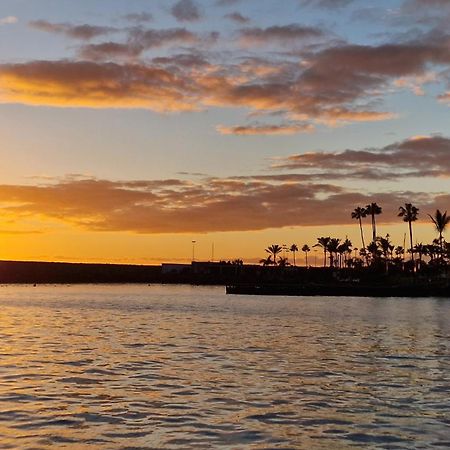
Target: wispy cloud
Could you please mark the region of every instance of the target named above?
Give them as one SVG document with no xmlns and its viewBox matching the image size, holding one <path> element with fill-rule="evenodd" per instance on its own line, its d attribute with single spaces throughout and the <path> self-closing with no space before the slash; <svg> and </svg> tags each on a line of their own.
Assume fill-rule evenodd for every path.
<svg viewBox="0 0 450 450">
<path fill-rule="evenodd" d="M 0 26 L 3 25 L 9 25 L 18 23 L 18 18 L 14 16 L 5 16 L 7 17 L 0 18 Z"/>
<path fill-rule="evenodd" d="M 117 31 L 117 29 L 109 26 L 98 26 L 86 24 L 77 25 L 69 23 L 54 23 L 43 20 L 29 21 L 30 26 L 38 30 L 50 33 L 62 34 L 74 39 L 89 40 L 104 35 L 112 33 Z"/>
<path fill-rule="evenodd" d="M 276 170 L 285 169 L 300 171 L 305 174 L 312 173 L 319 178 L 326 179 L 340 178 L 355 179 L 386 180 L 398 181 L 407 178 L 432 177 L 450 177 L 450 139 L 442 136 L 418 136 L 380 148 L 370 148 L 359 150 L 348 149 L 340 152 L 334 152 L 316 151 L 293 155 L 275 160 L 272 168 Z"/>
<path fill-rule="evenodd" d="M 139 233 L 174 233 L 261 230 L 274 227 L 351 224 L 350 213 L 356 205 L 369 203 L 374 197 L 371 192 L 354 191 L 331 184 L 302 180 L 294 175 L 290 177 L 276 176 L 210 178 L 183 181 L 175 179 L 171 180 L 114 181 L 91 178 L 59 180 L 52 184 L 28 185 L 0 185 L 0 201 L 2 205 L 2 214 L 6 217 L 12 216 L 17 220 L 28 218 L 45 218 L 96 231 L 123 231 Z M 434 195 L 422 192 L 396 191 L 376 194 L 376 201 L 382 205 L 385 212 L 380 219 L 386 223 L 398 221 L 396 214 L 399 205 L 411 199 L 424 211 L 431 211 L 438 206 L 449 204 L 450 195 Z"/>
<path fill-rule="evenodd" d="M 351 4 L 355 2 L 355 0 L 300 0 L 300 4 L 304 6 L 309 6 L 321 8 L 326 9 L 337 9 L 342 8 Z"/>
<path fill-rule="evenodd" d="M 264 135 L 291 135 L 314 131 L 314 127 L 310 124 L 297 124 L 283 124 L 279 125 L 267 124 L 256 124 L 237 126 L 231 127 L 220 125 L 217 128 L 220 134 L 227 135 L 239 135 L 243 136 Z"/>
<path fill-rule="evenodd" d="M 236 23 L 241 24 L 246 24 L 250 22 L 250 18 L 241 14 L 242 13 L 237 12 L 233 12 L 233 13 L 226 14 L 224 17 Z"/>
<path fill-rule="evenodd" d="M 240 31 L 240 42 L 244 45 L 264 45 L 278 43 L 284 44 L 289 43 L 291 44 L 300 41 L 322 38 L 328 34 L 319 28 L 297 24 L 288 24 L 290 25 L 273 26 L 265 28 L 245 28 Z"/>
<path fill-rule="evenodd" d="M 140 12 L 138 13 L 130 13 L 122 16 L 123 19 L 135 24 L 139 24 L 138 25 L 146 23 L 151 22 L 155 19 L 154 18 L 152 14 L 148 12 Z"/>
</svg>

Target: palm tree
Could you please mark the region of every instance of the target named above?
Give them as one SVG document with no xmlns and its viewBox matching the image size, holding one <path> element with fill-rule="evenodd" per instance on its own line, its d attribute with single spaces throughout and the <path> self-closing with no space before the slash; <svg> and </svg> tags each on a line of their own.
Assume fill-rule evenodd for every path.
<svg viewBox="0 0 450 450">
<path fill-rule="evenodd" d="M 351 217 L 359 221 L 360 230 L 362 245 L 363 248 L 365 248 L 365 243 L 363 230 L 362 223 L 362 218 L 365 218 L 367 215 L 366 209 L 361 207 L 357 207 L 351 214 Z"/>
<path fill-rule="evenodd" d="M 424 243 L 419 243 L 414 246 L 414 252 L 418 254 L 418 269 L 420 270 L 422 266 L 422 260 L 423 256 L 426 252 L 426 246 L 422 244 Z"/>
<path fill-rule="evenodd" d="M 273 255 L 273 264 L 275 265 L 277 264 L 276 259 L 277 261 L 277 255 L 283 251 L 281 250 L 283 250 L 281 246 L 277 244 L 274 244 L 265 249 L 265 251 L 271 255 Z"/>
<path fill-rule="evenodd" d="M 340 239 L 336 238 L 331 238 L 328 244 L 327 249 L 330 255 L 330 267 L 334 267 L 334 262 L 337 258 L 337 255 L 340 242 Z"/>
<path fill-rule="evenodd" d="M 376 203 L 372 203 L 368 205 L 367 205 L 365 210 L 366 214 L 366 215 L 370 215 L 372 220 L 372 227 L 373 235 L 372 242 L 375 242 L 377 233 L 376 232 L 376 226 L 375 215 L 378 215 L 382 213 L 382 208 L 378 205 Z"/>
<path fill-rule="evenodd" d="M 344 262 L 343 260 L 345 266 L 347 265 L 348 257 L 350 254 L 351 256 L 352 248 L 352 244 L 351 242 L 347 237 L 344 242 L 343 242 L 338 246 L 339 260 L 339 267 L 342 267 L 342 259 L 344 259 Z"/>
<path fill-rule="evenodd" d="M 293 258 L 294 266 L 296 266 L 296 253 L 298 250 L 298 246 L 296 244 L 292 244 L 290 248 L 289 249 L 293 254 Z"/>
<path fill-rule="evenodd" d="M 378 244 L 384 258 L 386 271 L 387 273 L 389 266 L 389 262 L 392 258 L 392 254 L 395 248 L 393 244 L 391 243 L 389 234 L 387 234 L 385 238 L 381 237 L 377 237 L 377 244 Z"/>
<path fill-rule="evenodd" d="M 267 258 L 263 258 L 258 262 L 264 266 L 267 266 L 272 264 L 272 260 L 270 254 Z"/>
<path fill-rule="evenodd" d="M 310 248 L 306 243 L 302 248 L 301 250 L 305 253 L 305 258 L 306 262 L 305 263 L 306 267 L 308 267 L 308 252 L 312 251 L 311 250 Z"/>
<path fill-rule="evenodd" d="M 316 247 L 322 247 L 324 252 L 324 267 L 326 267 L 327 263 L 327 256 L 326 258 L 327 253 L 327 249 L 329 242 L 331 238 L 329 237 L 319 237 L 321 238 L 317 238 L 318 242 L 318 243 L 313 246 Z"/>
<path fill-rule="evenodd" d="M 284 257 L 279 257 L 278 264 L 281 267 L 285 267 L 289 266 L 289 263 L 288 258 Z"/>
<path fill-rule="evenodd" d="M 404 252 L 405 254 L 404 248 L 402 246 L 399 246 L 395 247 L 394 251 L 397 259 L 403 261 L 404 257 Z"/>
<path fill-rule="evenodd" d="M 436 210 L 434 217 L 429 214 L 428 215 L 434 224 L 437 231 L 438 231 L 439 235 L 439 244 L 441 252 L 442 254 L 443 252 L 443 234 L 447 226 L 447 225 L 450 221 L 450 216 L 447 216 L 447 210 L 443 213 L 440 212 L 440 210 Z"/>
<path fill-rule="evenodd" d="M 417 220 L 418 213 L 419 209 L 410 203 L 405 203 L 405 206 L 400 206 L 399 209 L 398 217 L 403 217 L 403 221 L 408 223 L 409 227 L 410 242 L 411 260 L 414 261 L 413 235 L 412 230 L 412 222 Z"/>
</svg>

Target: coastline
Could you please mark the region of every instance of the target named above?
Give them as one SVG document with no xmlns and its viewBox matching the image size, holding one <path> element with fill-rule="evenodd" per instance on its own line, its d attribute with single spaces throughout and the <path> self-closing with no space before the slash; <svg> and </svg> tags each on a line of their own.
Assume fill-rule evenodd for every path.
<svg viewBox="0 0 450 450">
<path fill-rule="evenodd" d="M 450 298 L 450 285 L 446 276 L 430 277 L 415 275 L 404 276 L 366 271 L 344 270 L 335 270 L 328 268 L 307 268 L 303 267 L 269 268 L 253 265 L 236 265 L 224 263 L 195 262 L 188 265 L 176 265 L 164 264 L 157 266 L 112 264 L 0 261 L 0 284 L 148 284 L 179 284 L 213 286 L 224 286 L 227 294 L 244 295 L 295 296 L 386 297 L 429 297 Z"/>
</svg>

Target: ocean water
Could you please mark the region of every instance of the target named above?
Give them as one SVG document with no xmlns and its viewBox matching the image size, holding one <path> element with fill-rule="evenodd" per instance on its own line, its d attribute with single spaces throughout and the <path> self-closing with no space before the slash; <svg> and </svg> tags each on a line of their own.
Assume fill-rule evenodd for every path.
<svg viewBox="0 0 450 450">
<path fill-rule="evenodd" d="M 0 286 L 0 449 L 151 449 L 155 448 L 294 449 L 437 449 L 450 447 L 450 299 L 301 298 L 226 296 L 223 288 L 175 286 Z"/>
</svg>

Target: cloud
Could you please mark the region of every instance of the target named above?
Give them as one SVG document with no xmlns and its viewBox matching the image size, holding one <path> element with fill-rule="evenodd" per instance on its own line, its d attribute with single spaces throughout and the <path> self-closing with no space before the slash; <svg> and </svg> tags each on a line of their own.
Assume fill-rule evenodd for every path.
<svg viewBox="0 0 450 450">
<path fill-rule="evenodd" d="M 235 5 L 241 2 L 243 0 L 216 0 L 216 5 L 221 7 L 232 6 L 230 5 Z"/>
<path fill-rule="evenodd" d="M 187 81 L 174 74 L 160 68 L 131 64 L 99 63 L 82 61 L 78 62 L 64 61 L 37 61 L 32 63 L 3 65 L 0 69 L 0 86 L 7 91 L 3 95 L 3 102 L 18 102 L 28 104 L 45 104 L 53 106 L 105 108 L 144 108 L 159 111 L 175 111 L 192 110 L 197 108 L 191 100 L 192 88 Z"/>
<path fill-rule="evenodd" d="M 129 44 L 132 46 L 140 46 L 145 49 L 157 48 L 173 44 L 183 44 L 185 45 L 198 43 L 200 40 L 196 34 L 184 28 L 154 29 L 142 29 L 138 28 L 131 31 L 129 38 Z"/>
<path fill-rule="evenodd" d="M 42 234 L 45 232 L 41 230 L 16 230 L 0 229 L 0 235 L 16 235 L 20 236 L 33 234 Z"/>
<path fill-rule="evenodd" d="M 304 6 L 309 6 L 321 8 L 326 9 L 338 9 L 349 5 L 355 1 L 356 0 L 300 0 L 300 4 Z"/>
<path fill-rule="evenodd" d="M 253 45 L 265 45 L 275 43 L 279 43 L 283 44 L 290 43 L 312 39 L 322 38 L 326 36 L 323 30 L 315 27 L 305 26 L 297 24 L 288 24 L 290 25 L 277 26 L 273 26 L 266 28 L 245 28 L 240 31 L 240 42 L 244 45 L 248 46 Z"/>
<path fill-rule="evenodd" d="M 356 205 L 369 203 L 375 197 L 371 193 L 353 192 L 331 184 L 286 181 L 258 178 L 210 178 L 193 181 L 167 180 L 116 181 L 89 178 L 60 180 L 52 184 L 28 185 L 0 185 L 0 201 L 2 205 L 2 214 L 16 219 L 45 218 L 96 231 L 132 232 L 149 234 L 260 230 L 276 227 L 351 224 L 350 214 Z M 450 196 L 435 197 L 428 194 L 402 191 L 379 194 L 374 199 L 383 207 L 384 213 L 379 219 L 386 223 L 398 221 L 396 214 L 399 205 L 411 199 L 423 210 L 432 211 L 438 202 L 445 205 Z"/>
<path fill-rule="evenodd" d="M 136 24 L 141 24 L 145 23 L 152 22 L 154 19 L 152 14 L 147 12 L 141 12 L 139 13 L 130 13 L 122 16 L 123 19 Z"/>
<path fill-rule="evenodd" d="M 58 34 L 62 34 L 73 39 L 88 40 L 111 33 L 118 31 L 115 28 L 106 26 L 95 26 L 86 24 L 80 25 L 76 25 L 68 23 L 54 23 L 43 20 L 37 20 L 35 21 L 30 21 L 29 24 L 31 27 L 41 31 Z"/>
<path fill-rule="evenodd" d="M 220 38 L 215 32 L 199 35 L 183 28 L 150 29 L 132 28 L 125 43 L 109 42 L 82 45 L 78 55 L 91 61 L 64 60 L 56 61 L 34 61 L 15 64 L 0 64 L 0 87 L 2 91 L 2 102 L 16 102 L 28 104 L 71 107 L 120 108 L 145 108 L 156 111 L 175 111 L 200 110 L 211 107 L 231 108 L 246 108 L 252 116 L 276 116 L 280 119 L 279 131 L 292 130 L 292 123 L 323 124 L 330 126 L 361 121 L 376 121 L 393 119 L 395 115 L 382 109 L 382 100 L 386 95 L 408 87 L 420 94 L 424 94 L 423 85 L 430 82 L 437 85 L 444 80 L 450 64 L 450 48 L 442 37 L 432 36 L 420 43 L 413 41 L 394 44 L 366 45 L 339 44 L 313 51 L 255 57 L 232 57 L 227 53 L 206 51 L 206 47 L 215 43 Z M 248 29 L 242 32 L 261 42 L 265 39 L 288 39 L 321 32 L 292 26 L 260 29 Z M 172 46 L 183 46 L 184 58 L 168 52 L 166 56 L 141 59 L 143 51 Z M 254 132 L 246 125 L 237 124 L 236 132 Z M 439 94 L 444 102 L 447 94 Z"/>
<path fill-rule="evenodd" d="M 310 124 L 284 124 L 280 125 L 262 124 L 255 124 L 251 125 L 230 127 L 219 125 L 217 128 L 220 134 L 227 135 L 239 135 L 243 136 L 262 135 L 292 135 L 300 133 L 310 132 L 314 131 L 314 127 Z"/>
<path fill-rule="evenodd" d="M 7 17 L 0 18 L 0 26 L 3 25 L 9 25 L 18 23 L 18 18 L 14 16 L 5 16 Z"/>
<path fill-rule="evenodd" d="M 206 43 L 214 41 L 218 37 L 210 35 L 200 36 L 183 28 L 155 29 L 145 29 L 137 27 L 130 30 L 127 41 L 123 43 L 117 42 L 104 42 L 96 44 L 87 44 L 80 47 L 78 53 L 81 58 L 96 61 L 108 61 L 116 59 L 129 58 L 136 58 L 141 55 L 144 51 L 158 48 L 182 45 L 189 45 Z"/>
<path fill-rule="evenodd" d="M 447 92 L 439 96 L 438 97 L 439 101 L 443 102 L 444 103 L 449 103 L 450 105 L 450 91 L 447 91 Z"/>
<path fill-rule="evenodd" d="M 245 24 L 249 22 L 250 22 L 250 18 L 242 15 L 242 14 L 238 12 L 235 12 L 227 14 L 224 17 L 236 23 L 241 24 Z"/>
<path fill-rule="evenodd" d="M 201 18 L 201 14 L 198 5 L 192 0 L 179 0 L 171 9 L 172 14 L 178 21 L 183 22 L 190 22 L 197 21 Z"/>
<path fill-rule="evenodd" d="M 325 179 L 341 178 L 354 179 L 389 180 L 395 181 L 407 178 L 432 177 L 450 177 L 450 138 L 439 136 L 421 136 L 412 138 L 380 148 L 371 148 L 360 150 L 349 149 L 338 152 L 329 152 L 317 151 L 294 155 L 276 160 L 272 168 L 276 170 L 285 169 L 300 171 L 306 174 L 313 172 L 315 176 Z"/>
<path fill-rule="evenodd" d="M 99 44 L 88 44 L 81 47 L 78 53 L 82 59 L 96 61 L 109 61 L 123 58 L 128 59 L 132 59 L 136 58 L 144 51 L 144 47 L 140 45 L 131 45 L 126 43 L 108 42 L 104 42 Z"/>
</svg>

